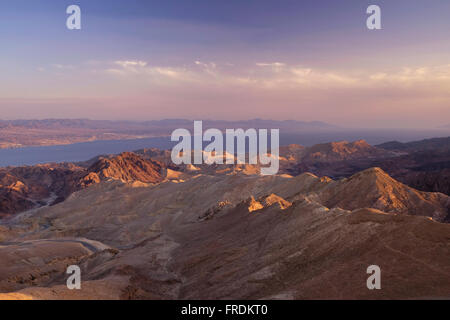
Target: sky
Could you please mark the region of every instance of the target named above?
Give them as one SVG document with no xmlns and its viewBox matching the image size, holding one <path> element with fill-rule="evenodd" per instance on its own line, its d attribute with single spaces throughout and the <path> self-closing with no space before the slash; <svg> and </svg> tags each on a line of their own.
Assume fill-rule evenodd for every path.
<svg viewBox="0 0 450 320">
<path fill-rule="evenodd" d="M 364 128 L 433 128 L 450 123 L 450 1 L 446 0 L 312 0 L 308 1 L 228 0 L 159 1 L 145 0 L 0 0 L 0 119 L 84 118 L 120 120 L 147 120 L 171 118 L 235 120 L 259 118 L 279 120 L 323 121 L 342 126 Z M 73 4 L 81 7 L 82 30 L 68 30 L 66 26 L 66 8 Z M 366 27 L 367 7 L 372 3 L 381 7 L 382 30 L 370 30 Z"/>
</svg>

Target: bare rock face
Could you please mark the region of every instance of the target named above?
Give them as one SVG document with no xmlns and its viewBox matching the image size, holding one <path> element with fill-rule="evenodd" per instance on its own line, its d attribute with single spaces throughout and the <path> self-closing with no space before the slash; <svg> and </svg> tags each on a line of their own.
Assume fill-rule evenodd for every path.
<svg viewBox="0 0 450 320">
<path fill-rule="evenodd" d="M 161 172 L 163 165 L 159 162 L 148 159 L 145 159 L 135 153 L 127 152 L 111 158 L 101 158 L 88 169 L 89 173 L 96 173 L 100 180 L 111 179 L 116 179 L 129 182 L 132 181 L 138 181 L 146 183 L 156 183 L 162 180 Z"/>
<path fill-rule="evenodd" d="M 370 145 L 365 140 L 361 140 L 353 142 L 342 141 L 316 145 L 307 149 L 301 160 L 305 162 L 310 162 L 314 161 L 319 162 L 325 162 L 346 160 L 353 159 L 386 156 L 389 152 L 382 149 L 379 149 Z"/>
<path fill-rule="evenodd" d="M 264 207 L 264 205 L 260 203 L 261 202 L 255 200 L 253 196 L 248 200 L 248 211 L 251 212 L 257 211 L 263 209 Z"/>
<path fill-rule="evenodd" d="M 75 190 L 77 190 L 77 181 L 83 174 L 83 169 L 77 166 L 69 164 L 45 164 L 45 165 L 11 168 L 0 168 L 0 217 L 9 216 L 26 210 L 59 202 L 58 199 L 64 199 Z"/>
<path fill-rule="evenodd" d="M 87 168 L 71 164 L 51 164 L 23 167 L 0 169 L 0 218 L 13 215 L 17 213 L 47 205 L 52 205 L 63 201 L 72 193 L 110 179 L 120 180 L 129 182 L 157 183 L 163 180 L 162 173 L 163 166 L 160 162 L 147 159 L 133 153 L 124 153 L 117 156 L 100 158 Z"/>
<path fill-rule="evenodd" d="M 300 163 L 334 162 L 339 161 L 366 158 L 385 157 L 393 154 L 390 151 L 372 146 L 364 140 L 353 141 L 355 142 L 342 141 L 319 144 L 309 147 L 305 147 L 294 144 L 280 148 L 280 154 L 286 161 Z"/>
<path fill-rule="evenodd" d="M 282 210 L 284 210 L 288 208 L 292 205 L 292 203 L 275 194 L 270 194 L 270 195 L 262 197 L 257 200 L 255 200 L 253 196 L 248 200 L 247 199 L 248 205 L 248 211 L 251 212 L 258 211 L 265 208 L 275 205 Z"/>
<path fill-rule="evenodd" d="M 284 210 L 290 207 L 293 204 L 279 196 L 274 194 L 270 194 L 262 199 L 263 204 L 264 202 L 265 207 L 269 207 L 273 205 L 278 205 L 278 207 L 282 210 Z"/>
<path fill-rule="evenodd" d="M 448 219 L 450 206 L 449 197 L 443 194 L 420 192 L 397 181 L 392 178 L 380 168 L 371 168 L 357 174 L 347 179 L 343 179 L 336 184 L 322 192 L 320 196 L 324 204 L 329 207 L 338 207 L 349 210 L 354 210 L 360 208 L 375 208 L 386 212 L 428 216 L 438 221 L 445 221 Z"/>
<path fill-rule="evenodd" d="M 217 175 L 196 174 L 183 182 L 167 180 L 159 183 L 138 185 L 115 179 L 108 179 L 72 194 L 67 200 L 54 206 L 42 208 L 31 215 L 19 216 L 3 227 L 0 251 L 0 291 L 8 298 L 59 299 L 299 299 L 380 299 L 450 298 L 450 225 L 436 221 L 441 216 L 435 214 L 449 198 L 441 194 L 420 192 L 395 181 L 379 168 L 373 168 L 338 182 L 306 173 L 296 177 L 285 175 L 269 176 L 249 175 L 239 172 Z M 83 290 L 79 292 L 64 290 L 65 277 L 61 262 L 80 265 L 83 275 Z M 374 264 L 381 266 L 383 277 L 383 290 L 367 290 L 367 267 Z M 23 243 L 25 251 L 22 256 L 26 263 L 13 259 L 12 253 L 17 251 L 17 243 Z"/>
<path fill-rule="evenodd" d="M 439 192 L 450 195 L 450 181 L 449 177 L 450 163 L 450 137 L 431 139 L 407 143 L 393 142 L 386 143 L 376 146 L 371 146 L 362 140 L 351 143 L 343 142 L 336 142 L 317 145 L 307 148 L 294 145 L 280 148 L 280 167 L 282 172 L 292 175 L 298 175 L 305 172 L 310 172 L 320 176 L 329 176 L 335 179 L 349 177 L 368 168 L 379 167 L 397 180 L 419 190 L 429 192 Z"/>
<path fill-rule="evenodd" d="M 82 188 L 85 188 L 95 184 L 97 184 L 101 182 L 101 180 L 98 174 L 94 172 L 91 172 L 89 173 L 80 179 L 79 184 Z"/>
<path fill-rule="evenodd" d="M 280 164 L 281 171 L 293 175 L 298 175 L 302 173 L 309 172 L 322 176 L 343 177 L 351 175 L 366 168 L 375 166 L 364 163 L 382 159 L 388 159 L 393 157 L 397 154 L 392 151 L 379 148 L 370 145 L 363 140 L 352 142 L 343 141 L 320 144 L 305 148 L 297 145 L 291 145 L 287 147 L 282 147 L 280 150 L 281 159 Z M 363 162 L 359 170 L 354 168 L 359 168 L 358 163 Z"/>
</svg>

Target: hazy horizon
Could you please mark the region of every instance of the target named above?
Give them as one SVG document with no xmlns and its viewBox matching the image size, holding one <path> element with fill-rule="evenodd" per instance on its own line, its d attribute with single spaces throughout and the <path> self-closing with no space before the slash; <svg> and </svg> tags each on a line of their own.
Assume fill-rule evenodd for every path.
<svg viewBox="0 0 450 320">
<path fill-rule="evenodd" d="M 355 126 L 347 126 L 344 124 L 332 123 L 318 119 L 309 120 L 293 119 L 286 119 L 282 118 L 278 119 L 262 118 L 252 118 L 230 119 L 223 118 L 219 119 L 209 118 L 202 119 L 198 118 L 150 118 L 146 119 L 122 118 L 107 118 L 67 117 L 63 118 L 47 117 L 34 117 L 36 118 L 22 117 L 14 118 L 0 117 L 0 121 L 35 121 L 58 120 L 76 120 L 99 121 L 122 122 L 126 122 L 141 123 L 155 121 L 171 121 L 178 120 L 193 121 L 201 121 L 210 122 L 220 121 L 233 123 L 234 122 L 265 121 L 284 122 L 295 121 L 300 123 L 302 122 L 311 124 L 316 123 L 326 125 L 318 130 L 364 130 L 373 131 L 386 129 L 395 130 L 415 130 L 444 131 L 450 128 L 450 122 L 446 123 L 446 124 L 434 127 L 403 127 L 399 126 L 373 127 L 367 125 Z M 328 128 L 324 127 L 328 125 Z"/>
</svg>

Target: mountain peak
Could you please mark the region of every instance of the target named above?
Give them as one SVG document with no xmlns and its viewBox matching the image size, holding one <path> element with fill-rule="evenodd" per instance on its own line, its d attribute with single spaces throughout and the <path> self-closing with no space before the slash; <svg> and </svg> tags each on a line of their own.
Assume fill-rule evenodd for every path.
<svg viewBox="0 0 450 320">
<path fill-rule="evenodd" d="M 161 173 L 162 165 L 160 162 L 146 159 L 139 155 L 131 152 L 125 152 L 110 158 L 101 158 L 88 169 L 89 172 L 97 174 L 101 180 L 110 179 L 115 179 L 129 182 L 130 181 L 138 181 L 146 183 L 156 183 L 161 181 L 162 177 Z"/>
<path fill-rule="evenodd" d="M 394 182 L 394 179 L 389 176 L 384 170 L 379 167 L 372 167 L 358 173 L 351 177 L 349 178 L 360 176 L 370 176 L 378 178 L 378 177 L 382 177 L 386 178 L 387 177 L 393 180 Z"/>
<path fill-rule="evenodd" d="M 387 153 L 387 151 L 379 149 L 369 144 L 364 140 L 358 140 L 353 142 L 343 141 L 334 142 L 315 145 L 306 149 L 303 158 L 304 161 L 337 161 L 362 158 L 376 156 L 381 156 Z"/>
<path fill-rule="evenodd" d="M 408 213 L 414 215 L 420 215 L 429 216 L 439 221 L 445 220 L 448 213 L 448 209 L 449 197 L 438 193 L 430 193 L 422 192 L 401 183 L 390 176 L 380 168 L 374 167 L 365 170 L 345 179 L 339 181 L 323 192 L 320 196 L 328 207 L 338 207 L 349 210 L 354 210 L 360 208 L 372 208 L 381 210 L 390 213 Z"/>
<path fill-rule="evenodd" d="M 261 197 L 257 201 L 252 195 L 246 202 L 248 206 L 248 211 L 251 212 L 257 211 L 266 208 L 276 205 L 279 209 L 284 210 L 292 206 L 292 203 L 277 195 L 272 193 L 272 194 L 265 196 Z"/>
</svg>

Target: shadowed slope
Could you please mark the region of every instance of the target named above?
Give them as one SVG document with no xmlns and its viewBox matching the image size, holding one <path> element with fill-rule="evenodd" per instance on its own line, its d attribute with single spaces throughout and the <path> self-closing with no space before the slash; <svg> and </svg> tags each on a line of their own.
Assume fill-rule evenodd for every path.
<svg viewBox="0 0 450 320">
<path fill-rule="evenodd" d="M 415 215 L 429 216 L 438 221 L 445 221 L 448 217 L 450 205 L 450 197 L 439 193 L 434 193 L 420 192 L 393 179 L 389 175 L 379 168 L 371 168 L 354 175 L 350 178 L 341 180 L 337 183 L 326 189 L 320 194 L 320 198 L 323 204 L 329 207 L 339 207 L 350 210 L 354 210 L 360 208 L 373 208 L 388 212 Z"/>
<path fill-rule="evenodd" d="M 346 180 L 336 181 L 307 174 L 298 177 L 280 176 L 259 177 L 236 173 L 216 176 L 198 175 L 182 183 L 165 182 L 155 185 L 140 186 L 119 181 L 106 181 L 74 194 L 62 203 L 17 220 L 4 240 L 9 242 L 0 247 L 0 254 L 14 250 L 14 241 L 38 240 L 35 251 L 44 243 L 55 258 L 67 253 L 48 246 L 47 239 L 68 241 L 81 238 L 95 240 L 111 248 L 85 255 L 77 261 L 83 271 L 87 291 L 72 293 L 61 291 L 62 273 L 42 281 L 39 263 L 31 260 L 29 264 L 17 266 L 17 272 L 31 272 L 39 283 L 45 283 L 44 288 L 29 288 L 23 283 L 9 283 L 7 288 L 0 286 L 0 292 L 23 290 L 18 292 L 37 298 L 55 298 L 54 292 L 60 292 L 63 299 L 78 298 L 118 297 L 125 299 L 255 299 L 263 298 L 320 299 L 361 298 L 366 299 L 393 298 L 450 297 L 450 225 L 434 222 L 425 217 L 408 215 L 412 201 L 424 201 L 427 211 L 439 195 L 420 193 L 397 182 L 378 169 L 371 169 Z M 382 268 L 382 290 L 369 291 L 366 286 L 367 267 L 374 263 Z M 375 208 L 363 208 L 379 204 L 381 200 L 386 209 L 402 209 L 401 215 L 386 213 Z M 249 213 L 249 201 L 253 197 L 261 206 Z M 5 266 L 14 274 L 15 262 L 11 261 Z M 355 210 L 341 209 L 359 205 Z M 338 193 L 345 202 L 339 203 Z"/>
<path fill-rule="evenodd" d="M 145 159 L 134 153 L 126 152 L 111 158 L 101 158 L 88 169 L 89 172 L 97 174 L 100 180 L 111 179 L 116 179 L 126 181 L 138 181 L 146 183 L 156 183 L 162 181 L 161 171 L 163 167 L 161 163 L 149 159 Z"/>
</svg>

